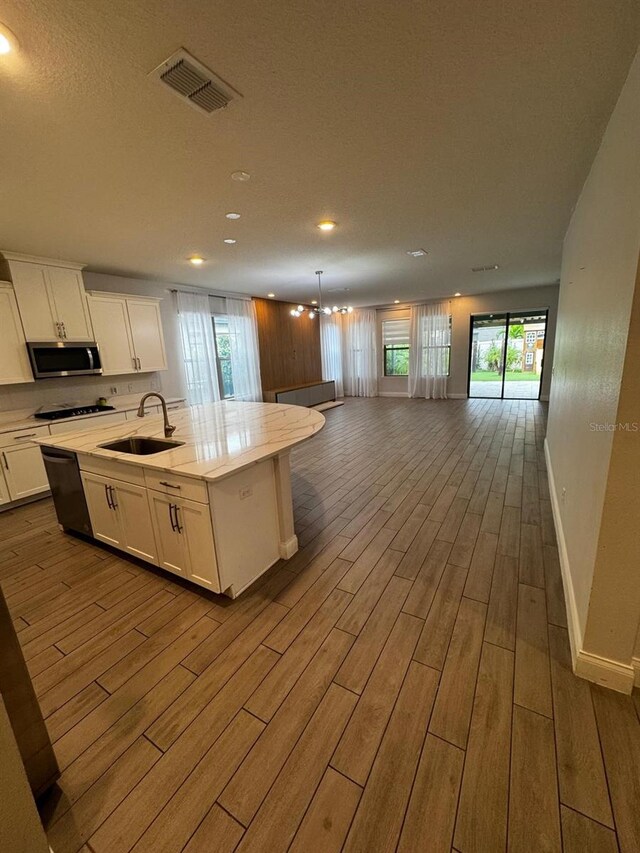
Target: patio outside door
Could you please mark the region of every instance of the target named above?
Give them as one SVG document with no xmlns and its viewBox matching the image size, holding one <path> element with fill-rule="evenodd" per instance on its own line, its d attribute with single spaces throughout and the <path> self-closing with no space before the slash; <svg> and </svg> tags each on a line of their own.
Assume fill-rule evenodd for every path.
<svg viewBox="0 0 640 853">
<path fill-rule="evenodd" d="M 468 394 L 470 398 L 522 399 L 539 399 L 543 366 L 547 316 L 547 310 L 521 312 L 508 312 L 471 316 Z"/>
</svg>

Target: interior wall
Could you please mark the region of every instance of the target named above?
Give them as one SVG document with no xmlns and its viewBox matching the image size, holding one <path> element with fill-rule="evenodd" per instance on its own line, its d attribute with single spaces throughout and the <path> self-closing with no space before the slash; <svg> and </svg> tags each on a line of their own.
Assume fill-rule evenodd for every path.
<svg viewBox="0 0 640 853">
<path fill-rule="evenodd" d="M 295 305 L 275 300 L 255 298 L 257 316 L 260 356 L 260 365 L 263 393 L 281 387 L 318 381 L 322 380 L 322 370 L 320 340 L 320 326 L 318 318 L 312 319 L 305 315 L 297 318 L 291 316 L 290 311 Z"/>
<path fill-rule="evenodd" d="M 556 519 L 565 574 L 569 614 L 578 651 L 582 646 L 590 605 L 598 545 L 615 433 L 607 426 L 617 421 L 640 243 L 640 65 L 640 52 L 634 61 L 573 214 L 564 243 L 553 382 L 551 393 L 547 439 L 548 460 L 555 493 Z M 610 585 L 605 561 L 602 565 L 603 575 L 597 582 L 598 590 Z M 602 627 L 612 638 L 618 628 L 613 621 Z M 625 561 L 623 571 L 634 571 L 637 587 L 637 567 Z M 637 419 L 637 395 L 634 404 Z M 630 529 L 623 536 L 632 536 Z"/>
<path fill-rule="evenodd" d="M 449 300 L 452 320 L 451 359 L 451 371 L 448 384 L 448 397 L 463 398 L 467 396 L 470 324 L 472 315 L 504 311 L 549 309 L 541 392 L 541 399 L 548 400 L 552 374 L 558 299 L 558 285 L 544 285 L 534 287 L 513 289 L 477 295 L 457 297 Z M 409 393 L 407 377 L 385 377 L 382 347 L 382 320 L 409 316 L 410 306 L 398 306 L 398 308 L 378 309 L 378 393 L 401 396 Z"/>
</svg>

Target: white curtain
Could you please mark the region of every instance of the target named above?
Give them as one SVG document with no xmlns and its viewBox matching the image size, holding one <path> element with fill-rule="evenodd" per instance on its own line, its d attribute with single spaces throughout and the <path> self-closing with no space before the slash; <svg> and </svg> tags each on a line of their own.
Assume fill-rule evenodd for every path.
<svg viewBox="0 0 640 853">
<path fill-rule="evenodd" d="M 188 402 L 192 405 L 214 402 L 220 399 L 217 370 L 215 341 L 208 295 L 177 291 L 176 296 Z"/>
<path fill-rule="evenodd" d="M 248 299 L 238 299 L 226 298 L 226 309 L 228 318 L 232 376 L 233 380 L 234 398 L 240 401 L 262 401 L 256 309 L 253 301 Z"/>
<path fill-rule="evenodd" d="M 449 304 L 445 303 L 411 306 L 409 384 L 410 396 L 437 399 L 446 399 L 449 368 L 450 338 L 450 315 Z"/>
<path fill-rule="evenodd" d="M 356 309 L 350 314 L 342 315 L 342 327 L 344 392 L 348 396 L 372 397 L 377 395 L 377 360 L 376 311 L 372 309 Z"/>
<path fill-rule="evenodd" d="M 344 397 L 342 346 L 342 315 L 334 313 L 330 315 L 320 314 L 322 370 L 323 380 L 335 380 L 336 397 Z"/>
</svg>

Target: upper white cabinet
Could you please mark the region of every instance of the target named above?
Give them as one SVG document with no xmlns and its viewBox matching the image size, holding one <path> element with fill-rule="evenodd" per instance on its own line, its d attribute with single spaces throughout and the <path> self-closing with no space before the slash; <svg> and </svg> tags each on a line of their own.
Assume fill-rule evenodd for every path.
<svg viewBox="0 0 640 853">
<path fill-rule="evenodd" d="M 0 327 L 2 331 L 0 335 L 0 384 L 9 384 L 33 382 L 34 378 L 29 363 L 24 332 L 21 322 L 15 295 L 12 285 L 8 283 L 0 282 Z"/>
<path fill-rule="evenodd" d="M 90 314 L 96 339 L 99 346 L 104 375 L 159 371 L 167 368 L 164 340 L 158 299 L 100 292 L 90 292 L 88 296 Z"/>
<path fill-rule="evenodd" d="M 93 335 L 81 271 L 82 265 L 23 256 L 4 252 L 11 276 L 26 338 L 29 341 L 49 341 L 63 339 L 74 341 L 93 341 Z"/>
</svg>

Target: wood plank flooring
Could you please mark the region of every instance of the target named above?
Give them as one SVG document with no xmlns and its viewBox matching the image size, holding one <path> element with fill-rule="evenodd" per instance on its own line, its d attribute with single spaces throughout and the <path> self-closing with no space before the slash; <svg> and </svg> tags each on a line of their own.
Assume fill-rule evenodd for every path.
<svg viewBox="0 0 640 853">
<path fill-rule="evenodd" d="M 545 407 L 534 401 L 351 400 L 327 413 L 326 429 L 292 454 L 293 489 L 299 552 L 274 567 L 234 603 L 59 531 L 49 499 L 0 515 L 0 576 L 62 770 L 59 783 L 41 809 L 54 853 L 285 851 L 329 853 L 333 851 L 457 851 L 465 853 L 640 850 L 640 701 L 594 687 L 571 673 L 565 610 L 544 465 Z"/>
</svg>

